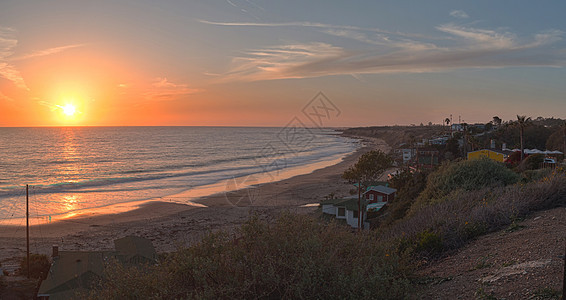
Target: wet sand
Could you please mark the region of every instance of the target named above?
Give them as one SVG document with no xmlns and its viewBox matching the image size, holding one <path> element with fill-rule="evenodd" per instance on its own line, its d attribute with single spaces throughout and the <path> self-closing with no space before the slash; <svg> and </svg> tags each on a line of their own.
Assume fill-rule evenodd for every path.
<svg viewBox="0 0 566 300">
<path fill-rule="evenodd" d="M 153 201 L 140 205 L 138 209 L 116 214 L 107 214 L 85 213 L 80 216 L 57 221 L 50 224 L 31 226 L 30 231 L 30 249 L 32 253 L 51 254 L 52 245 L 58 245 L 61 250 L 90 250 L 113 249 L 113 240 L 128 235 L 142 236 L 151 240 L 158 252 L 172 251 L 179 247 L 189 246 L 197 242 L 207 233 L 219 230 L 233 232 L 253 214 L 257 215 L 260 219 L 272 219 L 284 211 L 302 214 L 315 213 L 317 206 L 304 206 L 318 203 L 331 193 L 339 197 L 350 195 L 353 186 L 341 179 L 341 175 L 349 166 L 353 165 L 360 155 L 372 149 L 379 149 L 388 152 L 390 147 L 382 140 L 365 140 L 364 146 L 335 165 L 316 170 L 311 173 L 296 176 L 280 181 L 267 183 L 238 190 L 199 198 L 191 201 L 207 207 L 201 207 L 161 201 Z M 0 226 L 0 262 L 3 268 L 10 271 L 15 269 L 15 257 L 23 257 L 25 253 L 25 226 Z"/>
</svg>

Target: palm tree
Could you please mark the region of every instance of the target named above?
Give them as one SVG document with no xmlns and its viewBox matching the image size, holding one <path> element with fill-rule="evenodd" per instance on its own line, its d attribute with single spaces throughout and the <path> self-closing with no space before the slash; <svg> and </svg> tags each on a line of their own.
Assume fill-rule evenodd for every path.
<svg viewBox="0 0 566 300">
<path fill-rule="evenodd" d="M 529 126 L 532 122 L 531 117 L 521 116 L 517 115 L 517 119 L 516 123 L 520 130 L 520 142 L 521 158 L 521 162 L 524 158 L 524 131 L 525 127 Z"/>
<path fill-rule="evenodd" d="M 449 126 L 451 122 L 450 118 L 446 118 L 444 121 L 447 126 Z M 450 128 L 450 132 L 452 132 L 451 127 Z"/>
</svg>

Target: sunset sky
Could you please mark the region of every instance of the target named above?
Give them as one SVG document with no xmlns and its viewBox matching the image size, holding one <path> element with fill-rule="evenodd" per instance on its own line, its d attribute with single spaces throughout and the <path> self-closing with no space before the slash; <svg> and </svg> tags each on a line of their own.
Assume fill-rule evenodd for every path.
<svg viewBox="0 0 566 300">
<path fill-rule="evenodd" d="M 0 126 L 129 125 L 284 126 L 294 117 L 301 117 L 301 110 L 321 90 L 342 113 L 324 125 L 339 126 L 439 123 L 451 114 L 469 123 L 490 121 L 495 114 L 507 121 L 518 115 L 566 118 L 566 41 L 566 1 L 327 1 L 270 1 L 248 0 L 188 1 L 20 1 L 3 0 L 0 4 Z"/>
</svg>

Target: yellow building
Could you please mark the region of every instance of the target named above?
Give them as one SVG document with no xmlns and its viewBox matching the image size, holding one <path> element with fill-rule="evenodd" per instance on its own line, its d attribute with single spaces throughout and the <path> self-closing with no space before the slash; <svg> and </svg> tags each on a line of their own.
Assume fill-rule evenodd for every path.
<svg viewBox="0 0 566 300">
<path fill-rule="evenodd" d="M 500 162 L 504 162 L 507 157 L 507 155 L 499 151 L 492 149 L 483 149 L 476 151 L 470 152 L 467 154 L 467 158 L 470 159 L 475 159 L 483 157 L 486 157 L 493 160 Z"/>
</svg>

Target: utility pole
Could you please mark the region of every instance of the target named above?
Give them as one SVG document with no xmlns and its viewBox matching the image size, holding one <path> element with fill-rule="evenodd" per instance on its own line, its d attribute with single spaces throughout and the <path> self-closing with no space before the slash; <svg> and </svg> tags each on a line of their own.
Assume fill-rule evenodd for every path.
<svg viewBox="0 0 566 300">
<path fill-rule="evenodd" d="M 360 218 L 361 212 L 361 181 L 359 178 L 358 183 L 358 231 L 361 231 L 360 225 L 361 223 L 361 216 Z"/>
<path fill-rule="evenodd" d="M 30 253 L 29 232 L 29 186 L 30 185 L 26 184 L 26 236 L 27 256 L 27 276 L 29 280 L 30 278 Z"/>
</svg>

